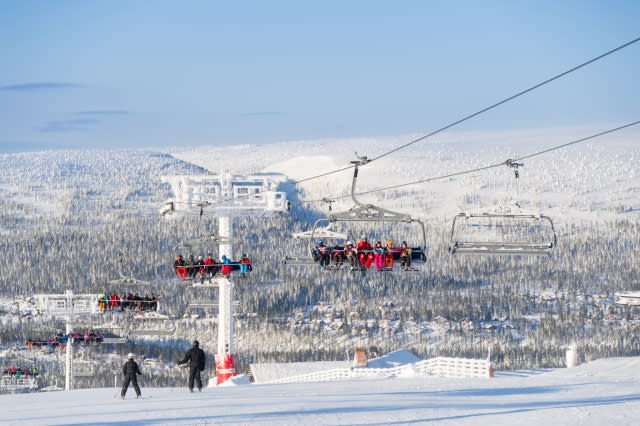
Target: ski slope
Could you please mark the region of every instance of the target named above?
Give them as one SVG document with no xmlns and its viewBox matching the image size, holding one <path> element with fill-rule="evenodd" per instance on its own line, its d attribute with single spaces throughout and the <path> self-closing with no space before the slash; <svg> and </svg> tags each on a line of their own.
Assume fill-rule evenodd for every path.
<svg viewBox="0 0 640 426">
<path fill-rule="evenodd" d="M 0 396 L 1 415 L 0 424 L 15 425 L 203 425 L 231 424 L 236 425 L 420 425 L 424 424 L 513 426 L 518 425 L 633 425 L 640 419 L 640 357 L 604 359 L 581 365 L 575 368 L 497 372 L 495 378 L 453 379 L 433 377 L 406 377 L 381 380 L 362 380 L 293 384 L 241 384 L 205 388 L 202 393 L 189 393 L 186 388 L 146 388 L 142 379 L 142 400 L 136 400 L 132 388 L 124 401 L 114 397 L 119 393 L 117 389 L 111 388 Z"/>
</svg>

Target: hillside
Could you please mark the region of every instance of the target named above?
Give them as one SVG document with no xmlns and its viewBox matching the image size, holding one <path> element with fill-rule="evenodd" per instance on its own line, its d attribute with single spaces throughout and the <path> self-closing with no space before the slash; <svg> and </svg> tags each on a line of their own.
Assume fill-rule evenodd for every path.
<svg viewBox="0 0 640 426">
<path fill-rule="evenodd" d="M 576 344 L 585 361 L 606 357 L 640 355 L 639 308 L 615 304 L 615 291 L 640 289 L 638 262 L 638 216 L 640 212 L 637 131 L 630 130 L 526 160 L 520 174 L 519 194 L 515 194 L 513 171 L 505 167 L 363 195 L 365 201 L 422 218 L 427 228 L 427 261 L 421 271 L 408 274 L 370 274 L 364 279 L 347 271 L 323 273 L 317 268 L 286 268 L 281 261 L 292 250 L 290 232 L 309 229 L 314 219 L 326 213 L 328 206 L 307 201 L 347 196 L 351 182 L 350 170 L 284 188 L 294 203 L 290 214 L 279 218 L 238 218 L 234 224 L 256 266 L 250 277 L 237 283 L 237 348 L 241 371 L 252 362 L 343 360 L 345 351 L 361 345 L 378 354 L 405 347 L 422 357 L 443 356 L 485 357 L 490 349 L 499 369 L 561 367 L 567 345 Z M 356 154 L 375 157 L 410 140 L 412 136 L 350 140 L 298 141 L 269 145 L 145 151 L 58 151 L 1 155 L 0 176 L 2 251 L 8 260 L 0 273 L 2 363 L 40 362 L 45 385 L 63 381 L 57 351 L 23 352 L 27 338 L 49 338 L 65 325 L 60 319 L 41 318 L 15 301 L 37 293 L 84 292 L 111 292 L 108 282 L 123 273 L 152 283 L 149 290 L 160 297 L 161 312 L 174 317 L 175 335 L 138 337 L 125 344 L 90 347 L 85 354 L 99 365 L 96 376 L 78 386 L 105 386 L 113 381 L 111 373 L 127 352 L 167 360 L 175 360 L 196 336 L 211 353 L 217 329 L 211 311 L 187 311 L 186 303 L 195 296 L 175 279 L 171 266 L 179 242 L 217 226 L 215 211 L 164 220 L 156 208 L 171 196 L 170 188 L 159 180 L 163 175 L 231 171 L 235 173 L 278 172 L 296 180 L 348 166 Z M 549 129 L 496 133 L 449 133 L 361 167 L 357 188 L 364 191 L 436 177 L 497 163 L 575 140 L 602 129 Z M 447 251 L 453 214 L 508 201 L 517 195 L 524 207 L 539 210 L 553 218 L 558 236 L 558 250 L 543 258 L 453 257 Z M 368 233 L 373 238 L 415 236 L 413 229 L 355 225 L 350 234 Z M 98 328 L 125 316 L 109 312 L 76 325 L 79 329 Z M 172 384 L 171 373 L 160 367 L 149 384 L 164 386 Z M 335 211 L 352 207 L 349 197 L 342 197 L 332 205 Z"/>
<path fill-rule="evenodd" d="M 498 372 L 494 379 L 448 379 L 436 377 L 407 377 L 383 380 L 362 380 L 293 384 L 229 386 L 204 389 L 202 393 L 189 394 L 184 385 L 186 375 L 178 375 L 178 388 L 153 388 L 142 385 L 142 400 L 132 399 L 130 395 L 123 401 L 113 398 L 118 391 L 111 388 L 87 389 L 78 391 L 16 395 L 0 395 L 0 402 L 4 408 L 0 424 L 40 424 L 161 425 L 214 424 L 289 425 L 312 424 L 350 425 L 403 424 L 473 425 L 484 424 L 499 426 L 551 424 L 593 426 L 605 424 L 634 425 L 640 413 L 638 394 L 640 390 L 640 359 L 636 357 L 599 360 L 570 369 L 544 369 Z"/>
</svg>

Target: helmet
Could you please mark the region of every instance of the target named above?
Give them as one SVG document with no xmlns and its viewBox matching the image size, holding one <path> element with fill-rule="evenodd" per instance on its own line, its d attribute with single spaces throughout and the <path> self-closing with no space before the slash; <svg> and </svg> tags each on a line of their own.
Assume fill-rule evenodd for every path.
<svg viewBox="0 0 640 426">
<path fill-rule="evenodd" d="M 248 254 L 244 253 L 243 252 L 242 257 L 247 257 L 247 255 Z"/>
<path fill-rule="evenodd" d="M 353 244 L 351 240 L 348 240 L 346 243 L 346 245 L 352 245 Z"/>
<path fill-rule="evenodd" d="M 360 236 L 361 240 L 367 240 L 366 234 L 365 236 L 364 234 Z"/>
<path fill-rule="evenodd" d="M 378 241 L 374 244 L 379 245 L 383 244 L 380 242 L 382 241 Z"/>
<path fill-rule="evenodd" d="M 199 342 L 198 340 L 194 340 L 193 342 L 193 346 L 195 347 L 199 347 Z"/>
<path fill-rule="evenodd" d="M 407 242 L 406 241 L 402 241 L 402 245 L 407 245 Z"/>
<path fill-rule="evenodd" d="M 136 356 L 132 353 L 129 353 L 128 356 L 129 359 L 132 359 Z"/>
</svg>

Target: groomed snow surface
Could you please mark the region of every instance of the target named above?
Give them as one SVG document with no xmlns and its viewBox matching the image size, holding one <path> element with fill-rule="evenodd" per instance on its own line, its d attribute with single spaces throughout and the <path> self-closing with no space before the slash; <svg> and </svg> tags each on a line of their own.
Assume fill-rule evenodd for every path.
<svg viewBox="0 0 640 426">
<path fill-rule="evenodd" d="M 640 420 L 640 357 L 597 360 L 574 368 L 497 372 L 494 378 L 455 379 L 434 377 L 406 377 L 390 379 L 286 384 L 248 384 L 239 377 L 237 383 L 226 386 L 204 388 L 202 393 L 189 393 L 186 388 L 146 388 L 141 379 L 143 399 L 135 400 L 135 393 L 131 387 L 125 400 L 119 399 L 119 390 L 110 388 L 0 396 L 2 411 L 0 424 L 67 425 L 207 425 L 225 424 L 240 425 L 410 425 L 430 424 L 445 425 L 539 425 L 635 425 Z"/>
</svg>

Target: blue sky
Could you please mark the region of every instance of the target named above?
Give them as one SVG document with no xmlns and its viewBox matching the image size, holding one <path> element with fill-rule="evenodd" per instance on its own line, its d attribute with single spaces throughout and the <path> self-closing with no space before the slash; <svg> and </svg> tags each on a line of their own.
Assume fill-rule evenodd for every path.
<svg viewBox="0 0 640 426">
<path fill-rule="evenodd" d="M 628 41 L 640 36 L 640 2 L 634 1 L 318 1 L 273 1 L 210 1 L 165 2 L 121 1 L 5 1 L 0 3 L 0 152 L 55 148 L 149 147 L 271 143 L 290 140 L 423 134 L 443 126 Z M 601 61 L 455 128 L 464 131 L 619 124 L 640 119 L 640 42 Z"/>
</svg>

